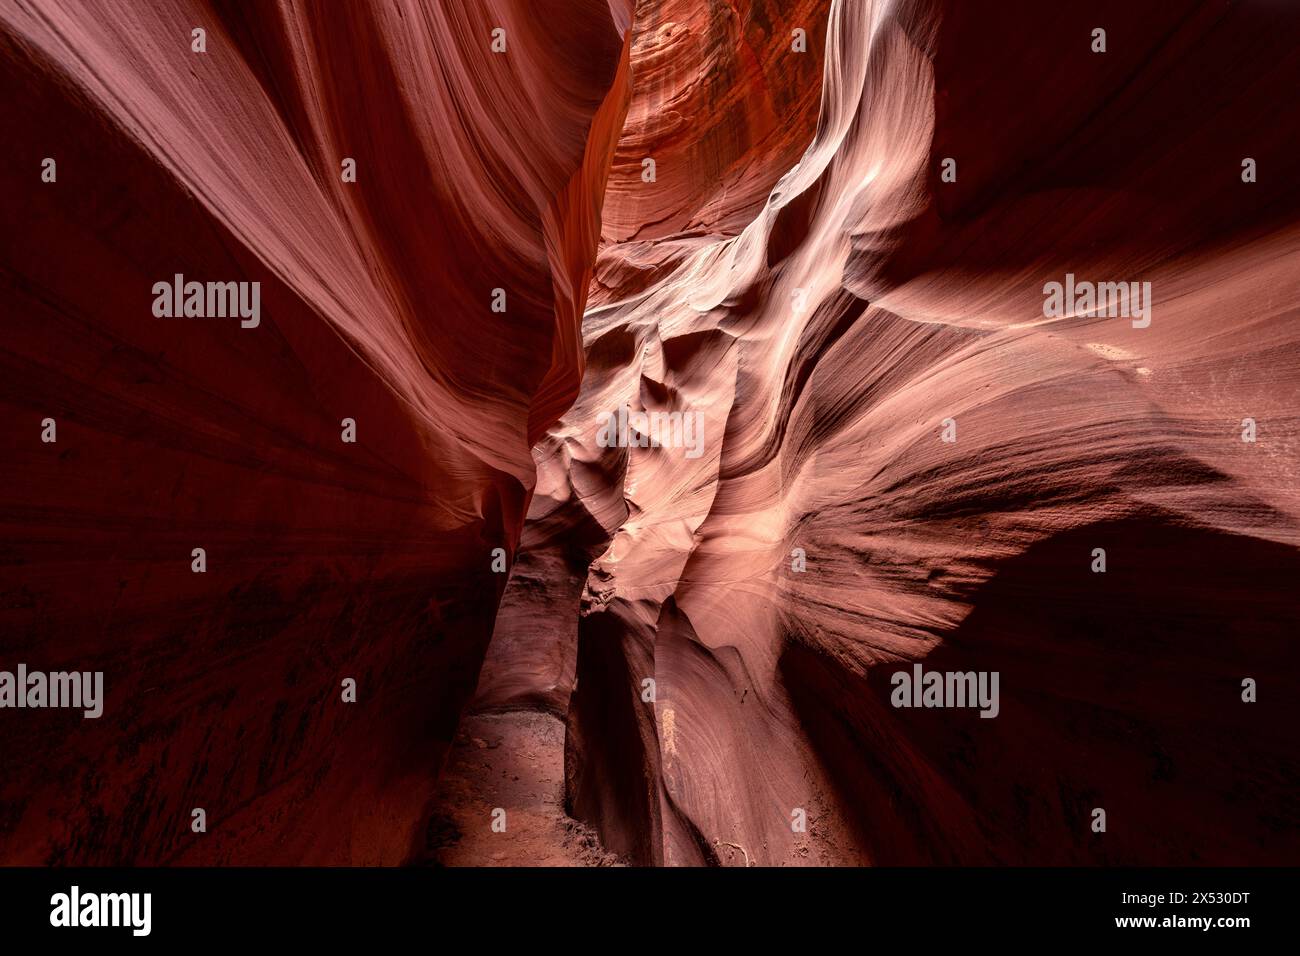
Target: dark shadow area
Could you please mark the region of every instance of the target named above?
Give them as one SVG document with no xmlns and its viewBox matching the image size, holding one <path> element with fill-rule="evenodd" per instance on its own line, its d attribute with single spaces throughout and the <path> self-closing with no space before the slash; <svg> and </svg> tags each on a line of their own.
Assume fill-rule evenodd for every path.
<svg viewBox="0 0 1300 956">
<path fill-rule="evenodd" d="M 999 671 L 1000 714 L 984 720 L 976 709 L 907 709 L 890 706 L 891 674 L 913 664 L 879 665 L 865 681 L 808 647 L 791 644 L 781 657 L 781 673 L 814 751 L 834 782 L 864 858 L 879 864 L 966 864 L 1275 865 L 1292 862 L 1300 851 L 1300 685 L 1300 609 L 1292 589 L 1300 574 L 1300 553 L 1291 548 L 1238 535 L 1178 526 L 1160 516 L 1098 524 L 1054 536 L 1004 564 L 973 597 L 970 616 L 922 664 L 926 671 Z M 1258 703 L 1242 702 L 1243 678 L 1258 682 Z M 1091 572 L 1094 548 L 1106 550 L 1106 573 Z M 1094 807 L 1106 810 L 1106 833 L 1092 832 Z"/>
<path fill-rule="evenodd" d="M 641 674 L 654 673 L 652 644 L 639 639 L 615 613 L 607 610 L 584 617 L 579 623 L 576 684 L 570 699 L 565 745 L 566 813 L 596 829 L 605 847 L 638 866 L 661 863 L 659 805 L 655 785 L 658 775 L 658 752 L 653 725 L 638 707 Z"/>
</svg>

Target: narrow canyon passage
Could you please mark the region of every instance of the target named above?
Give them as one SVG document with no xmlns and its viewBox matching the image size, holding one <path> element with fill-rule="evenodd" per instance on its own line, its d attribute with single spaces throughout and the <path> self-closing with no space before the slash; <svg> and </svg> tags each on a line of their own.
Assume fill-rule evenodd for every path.
<svg viewBox="0 0 1300 956">
<path fill-rule="evenodd" d="M 1131 35 L 1104 55 L 1090 48 L 1091 14 L 1025 2 L 974 15 L 961 3 L 689 3 L 638 3 L 630 41 L 630 100 L 603 196 L 600 242 L 582 325 L 584 368 L 579 396 L 532 449 L 538 477 L 479 683 L 494 708 L 534 706 L 565 718 L 560 763 L 532 758 L 549 725 L 471 723 L 448 768 L 446 816 L 463 836 L 442 857 L 529 863 L 491 838 L 490 813 L 498 805 L 550 843 L 519 842 L 523 856 L 568 859 L 566 808 L 627 863 L 643 866 L 1236 863 L 1286 860 L 1298 831 L 1287 795 L 1296 779 L 1297 610 L 1287 591 L 1297 557 L 1295 317 L 1300 239 L 1285 181 L 1243 179 L 1242 155 L 1294 170 L 1294 155 L 1249 118 L 1259 92 L 1300 73 L 1300 58 L 1256 16 L 1147 12 L 1124 21 Z M 893 676 L 916 669 L 989 680 L 999 698 L 979 713 L 951 700 L 904 707 L 891 692 Z M 1242 108 L 1213 122 L 1186 107 L 1213 49 L 1234 38 L 1253 47 L 1250 69 L 1215 76 L 1216 94 Z M 1064 316 L 1043 296 L 1076 278 L 1142 290 L 1140 314 L 1075 304 Z M 1186 114 L 1176 169 L 1149 128 Z M 1005 63 L 1001 38 L 1020 31 L 1039 38 Z M 1021 100 L 1046 75 L 1057 85 L 1028 113 Z M 1158 71 L 1148 65 L 1172 30 L 1181 44 Z M 1255 698 L 1260 673 L 1282 693 Z M 1199 197 L 1193 217 L 1179 194 Z"/>
<path fill-rule="evenodd" d="M 0 0 L 0 107 L 13 161 L 0 164 L 0 193 L 17 228 L 0 234 L 0 709 L 28 670 L 103 677 L 102 720 L 18 698 L 13 732 L 0 740 L 0 863 L 26 865 L 681 866 L 1278 864 L 1300 855 L 1300 330 L 1300 148 L 1272 108 L 1300 87 L 1300 6 L 1257 4 L 911 0 L 383 0 L 360 4 L 144 0 L 106 17 L 85 0 Z M 896 677 L 923 682 L 990 689 L 991 699 L 893 693 Z M 244 326 L 213 293 L 223 287 L 256 292 L 258 321 Z M 188 276 L 197 290 L 183 316 L 150 303 Z"/>
</svg>

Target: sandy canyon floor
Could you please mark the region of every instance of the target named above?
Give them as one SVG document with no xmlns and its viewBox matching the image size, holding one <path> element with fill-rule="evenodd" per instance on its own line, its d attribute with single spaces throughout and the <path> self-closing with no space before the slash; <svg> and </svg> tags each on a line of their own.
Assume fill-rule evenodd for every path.
<svg viewBox="0 0 1300 956">
<path fill-rule="evenodd" d="M 604 866 L 623 865 L 617 856 L 604 850 L 593 830 L 566 815 L 563 804 L 564 725 L 558 718 L 544 712 L 518 712 L 468 716 L 462 725 L 439 788 L 438 808 L 430 822 L 429 844 L 432 866 Z M 493 832 L 493 808 L 507 808 L 505 832 Z"/>
</svg>

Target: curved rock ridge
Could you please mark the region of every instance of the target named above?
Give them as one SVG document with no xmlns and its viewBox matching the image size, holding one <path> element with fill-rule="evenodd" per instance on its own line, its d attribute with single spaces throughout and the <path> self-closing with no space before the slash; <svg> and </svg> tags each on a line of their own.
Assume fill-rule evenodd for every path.
<svg viewBox="0 0 1300 956">
<path fill-rule="evenodd" d="M 1280 109 L 1300 84 L 1299 12 L 1284 5 L 953 0 L 6 0 L 0 4 L 0 862 L 13 864 L 409 864 L 464 860 L 492 844 L 456 824 L 515 796 L 513 849 L 542 859 L 639 865 L 1279 864 L 1300 850 L 1300 149 Z M 11 706 L 2 681 L 17 669 L 103 673 L 103 715 Z M 258 283 L 260 314 L 236 318 L 159 314 L 155 288 L 176 281 Z M 564 719 L 564 813 L 558 816 L 556 721 Z"/>
<path fill-rule="evenodd" d="M 3 237 L 3 522 L 0 669 L 103 671 L 104 717 L 93 721 L 51 710 L 2 711 L 4 770 L 0 778 L 0 861 L 7 863 L 396 863 L 422 854 L 432 785 L 480 666 L 505 575 L 493 573 L 494 549 L 515 552 L 536 473 L 529 449 L 575 398 L 582 374 L 580 324 L 596 251 L 603 189 L 628 100 L 627 3 L 601 0 L 397 0 L 378 4 L 12 0 L 0 6 L 0 122 L 7 144 L 0 185 L 11 225 Z M 184 280 L 260 283 L 260 320 L 155 317 L 152 286 Z M 207 832 L 192 829 L 193 810 L 205 811 Z M 57 422 L 56 440 L 42 442 L 45 419 Z"/>
<path fill-rule="evenodd" d="M 595 551 L 580 601 L 573 687 L 561 649 L 537 679 L 553 708 L 569 693 L 566 778 L 569 811 L 598 829 L 607 848 L 642 864 L 800 865 L 821 863 L 1222 864 L 1285 862 L 1297 852 L 1299 610 L 1287 584 L 1300 568 L 1300 314 L 1294 134 L 1268 112 L 1300 78 L 1291 14 L 1273 7 L 1109 6 L 1080 13 L 1024 2 L 975 11 L 958 3 L 833 1 L 828 12 L 817 132 L 755 211 L 746 190 L 719 193 L 694 158 L 712 150 L 754 83 L 719 54 L 671 57 L 667 49 L 727 51 L 731 17 L 714 5 L 688 19 L 672 1 L 641 2 L 632 31 L 632 103 L 606 201 L 602 262 L 647 263 L 648 281 L 599 270 L 583 328 L 587 365 L 579 399 L 537 449 L 540 488 L 524 539 L 538 541 L 540 563 L 507 602 L 496 639 L 523 642 L 540 605 L 526 591 L 572 594 L 583 554 Z M 896 707 L 893 674 L 935 671 L 999 675 L 997 710 Z M 700 417 L 703 439 L 695 457 L 686 442 L 606 447 L 605 416 L 622 409 Z M 1049 287 L 1083 281 L 1150 283 L 1148 315 L 1092 315 L 1076 302 L 1051 315 Z M 622 167 L 636 154 L 659 155 L 657 183 L 637 185 Z M 773 45 L 762 62 L 768 76 L 788 69 Z M 1107 52 L 1092 52 L 1097 24 L 1109 26 Z"/>
</svg>

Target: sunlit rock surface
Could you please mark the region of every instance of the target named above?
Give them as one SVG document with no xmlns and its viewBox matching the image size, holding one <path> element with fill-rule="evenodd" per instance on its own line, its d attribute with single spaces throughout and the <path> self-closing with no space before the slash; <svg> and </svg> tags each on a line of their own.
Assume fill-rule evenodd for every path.
<svg viewBox="0 0 1300 956">
<path fill-rule="evenodd" d="M 571 813 L 596 826 L 609 848 L 644 863 L 1278 863 L 1297 851 L 1297 613 L 1300 356 L 1294 131 L 1270 114 L 1300 78 L 1292 15 L 1275 6 L 1109 5 L 1082 13 L 1022 2 L 979 10 L 959 4 L 836 2 L 829 8 L 817 129 L 756 210 L 742 189 L 733 207 L 695 153 L 714 152 L 723 118 L 755 97 L 748 74 L 700 77 L 696 59 L 657 52 L 687 30 L 668 4 L 641 3 L 633 33 L 633 104 L 615 162 L 596 286 L 583 330 L 589 360 L 581 397 L 542 445 L 542 468 L 566 471 L 576 535 L 588 541 L 593 522 L 609 532 L 582 595 L 566 764 Z M 891 674 L 918 661 L 928 669 L 1000 673 L 1000 713 L 891 707 Z M 1044 318 L 1044 286 L 1069 274 L 1096 281 L 1151 282 L 1150 325 L 1123 316 Z M 703 414 L 704 454 L 691 460 L 681 448 L 600 448 L 600 417 L 620 407 Z M 636 123 L 639 101 L 671 91 L 694 107 Z M 658 155 L 656 183 L 619 181 L 626 156 Z M 773 40 L 769 74 L 794 75 Z M 634 259 L 655 265 L 649 283 L 627 277 Z M 1096 25 L 1109 26 L 1107 53 L 1089 49 Z M 1242 702 L 1242 679 L 1259 681 L 1258 703 Z M 1243 183 L 1243 156 L 1269 174 Z M 943 159 L 956 158 L 956 181 L 941 180 Z M 1109 817 L 1105 834 L 1092 832 L 1095 808 Z M 554 542 L 553 508 L 537 515 Z M 1247 417 L 1257 422 L 1257 441 L 1242 441 Z"/>
</svg>

